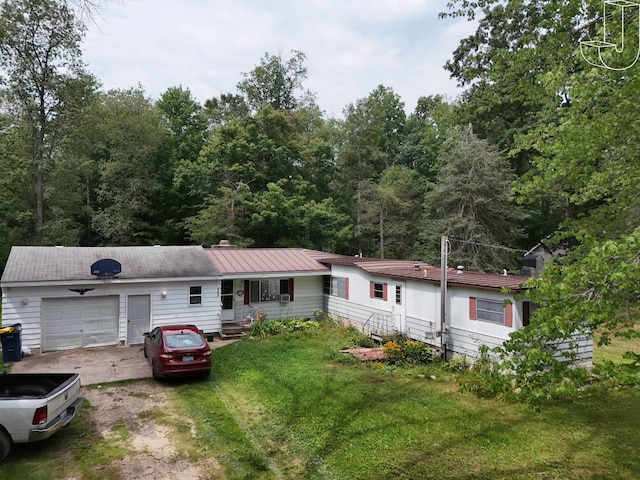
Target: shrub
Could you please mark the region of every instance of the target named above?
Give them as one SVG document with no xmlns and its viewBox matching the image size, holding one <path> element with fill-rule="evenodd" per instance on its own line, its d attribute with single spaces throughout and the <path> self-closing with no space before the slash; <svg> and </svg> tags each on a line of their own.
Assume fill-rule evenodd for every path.
<svg viewBox="0 0 640 480">
<path fill-rule="evenodd" d="M 405 364 L 418 365 L 430 364 L 433 360 L 432 349 L 426 344 L 422 342 L 413 340 L 400 339 L 399 341 L 392 340 L 387 342 L 383 345 L 384 350 L 387 356 L 387 362 L 392 364 L 401 365 Z"/>
<path fill-rule="evenodd" d="M 445 371 L 453 373 L 462 373 L 468 370 L 470 366 L 466 357 L 462 356 L 457 356 L 448 361 L 443 363 L 442 367 Z"/>
<path fill-rule="evenodd" d="M 305 331 L 318 329 L 320 326 L 319 322 L 313 320 L 301 319 L 290 319 L 268 320 L 259 318 L 250 326 L 249 335 L 253 337 L 259 337 L 264 338 L 268 336 L 290 333 L 298 331 Z"/>
</svg>

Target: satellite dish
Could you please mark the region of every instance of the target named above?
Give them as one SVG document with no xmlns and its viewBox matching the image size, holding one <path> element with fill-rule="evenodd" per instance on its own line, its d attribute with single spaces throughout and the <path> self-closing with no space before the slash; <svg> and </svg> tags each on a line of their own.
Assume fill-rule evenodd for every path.
<svg viewBox="0 0 640 480">
<path fill-rule="evenodd" d="M 121 264 L 117 261 L 112 259 L 101 259 L 91 265 L 91 274 L 102 278 L 106 278 L 113 277 L 122 272 Z"/>
</svg>

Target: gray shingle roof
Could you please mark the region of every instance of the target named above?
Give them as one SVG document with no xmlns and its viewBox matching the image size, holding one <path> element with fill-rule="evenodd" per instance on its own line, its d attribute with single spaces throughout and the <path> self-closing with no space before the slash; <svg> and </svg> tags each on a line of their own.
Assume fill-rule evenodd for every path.
<svg viewBox="0 0 640 480">
<path fill-rule="evenodd" d="M 98 260 L 107 258 L 116 260 L 122 264 L 122 272 L 116 276 L 121 279 L 145 279 L 220 276 L 220 272 L 200 246 L 139 246 L 117 247 L 47 247 L 13 246 L 1 279 L 3 285 L 8 283 L 53 281 L 86 280 L 97 279 L 91 272 L 91 265 Z"/>
</svg>

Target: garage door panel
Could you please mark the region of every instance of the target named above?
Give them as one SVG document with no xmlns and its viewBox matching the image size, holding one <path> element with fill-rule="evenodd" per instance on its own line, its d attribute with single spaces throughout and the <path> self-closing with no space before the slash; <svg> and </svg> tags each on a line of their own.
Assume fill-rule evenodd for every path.
<svg viewBox="0 0 640 480">
<path fill-rule="evenodd" d="M 103 297 L 94 297 L 43 299 L 41 320 L 42 324 L 42 351 L 47 351 L 117 344 L 118 335 L 119 301 L 119 296 L 107 296 Z"/>
</svg>

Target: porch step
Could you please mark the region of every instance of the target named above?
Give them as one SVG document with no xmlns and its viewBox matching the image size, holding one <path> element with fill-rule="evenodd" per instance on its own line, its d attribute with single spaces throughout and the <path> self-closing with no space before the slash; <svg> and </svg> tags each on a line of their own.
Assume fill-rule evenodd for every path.
<svg viewBox="0 0 640 480">
<path fill-rule="evenodd" d="M 222 325 L 220 334 L 221 338 L 225 339 L 240 338 L 246 336 L 246 332 L 251 328 L 250 325 L 246 325 L 238 323 L 226 323 Z"/>
<path fill-rule="evenodd" d="M 224 331 L 220 333 L 220 338 L 223 339 L 237 339 L 246 336 L 246 332 L 226 333 Z"/>
<path fill-rule="evenodd" d="M 370 334 L 370 338 L 374 341 L 378 343 L 383 343 L 384 339 L 382 335 L 376 332 L 371 332 Z"/>
</svg>

